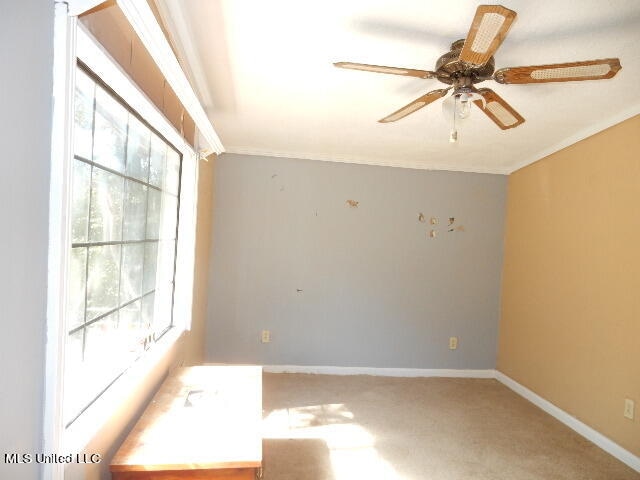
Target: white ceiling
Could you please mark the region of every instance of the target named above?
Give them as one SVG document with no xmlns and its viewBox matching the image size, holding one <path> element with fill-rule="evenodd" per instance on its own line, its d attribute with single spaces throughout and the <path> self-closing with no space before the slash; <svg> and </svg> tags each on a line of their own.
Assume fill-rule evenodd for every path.
<svg viewBox="0 0 640 480">
<path fill-rule="evenodd" d="M 640 0 L 505 0 L 502 4 L 519 15 L 495 57 L 497 68 L 619 57 L 623 69 L 610 80 L 524 85 L 502 85 L 490 80 L 478 85 L 494 89 L 527 120 L 517 129 L 502 131 L 477 109 L 460 129 L 458 144 L 449 144 L 449 122 L 443 118 L 440 100 L 395 123 L 381 124 L 376 121 L 431 90 L 445 87 L 439 81 L 334 68 L 332 62 L 345 61 L 432 70 L 438 57 L 448 51 L 451 43 L 466 36 L 477 6 L 489 2 L 438 0 L 315 0 L 158 0 L 159 7 L 188 74 L 227 152 L 232 152 L 417 168 L 499 173 L 508 173 L 640 112 Z"/>
</svg>

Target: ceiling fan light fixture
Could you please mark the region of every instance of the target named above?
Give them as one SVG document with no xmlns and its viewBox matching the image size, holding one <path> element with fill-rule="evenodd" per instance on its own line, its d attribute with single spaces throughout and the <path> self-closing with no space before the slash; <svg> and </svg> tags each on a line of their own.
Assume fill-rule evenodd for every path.
<svg viewBox="0 0 640 480">
<path fill-rule="evenodd" d="M 451 122 L 451 132 L 449 140 L 453 144 L 458 140 L 457 123 L 463 121 L 470 117 L 471 103 L 480 101 L 483 109 L 486 102 L 483 96 L 468 88 L 460 88 L 442 102 L 442 110 L 445 119 Z"/>
<path fill-rule="evenodd" d="M 462 87 L 454 90 L 454 91 L 448 98 L 443 101 L 442 106 L 443 113 L 446 119 L 451 119 L 454 112 L 457 120 L 464 120 L 470 116 L 471 103 L 476 102 L 481 102 L 483 109 L 486 103 L 485 98 L 472 88 Z"/>
</svg>

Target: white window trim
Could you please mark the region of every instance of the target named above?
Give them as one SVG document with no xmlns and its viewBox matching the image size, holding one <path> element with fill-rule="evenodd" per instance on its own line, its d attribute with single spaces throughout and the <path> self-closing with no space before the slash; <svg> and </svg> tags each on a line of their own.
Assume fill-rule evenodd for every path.
<svg viewBox="0 0 640 480">
<path fill-rule="evenodd" d="M 47 316 L 47 337 L 45 355 L 44 401 L 43 416 L 43 451 L 59 453 L 64 430 L 62 401 L 63 389 L 64 344 L 66 337 L 65 318 L 70 237 L 70 219 L 71 151 L 71 128 L 73 116 L 72 102 L 74 89 L 76 18 L 68 16 L 68 5 L 62 1 L 56 1 L 54 10 L 53 67 L 53 93 L 50 186 L 49 199 L 49 238 L 48 261 Z M 62 464 L 46 463 L 42 465 L 42 479 L 63 480 L 64 472 Z"/>
</svg>

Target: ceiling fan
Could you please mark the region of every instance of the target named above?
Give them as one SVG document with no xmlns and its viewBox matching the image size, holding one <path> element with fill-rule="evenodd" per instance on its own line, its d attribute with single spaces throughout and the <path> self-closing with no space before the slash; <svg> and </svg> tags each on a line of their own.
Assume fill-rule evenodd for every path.
<svg viewBox="0 0 640 480">
<path fill-rule="evenodd" d="M 426 79 L 436 79 L 451 86 L 447 88 L 434 90 L 429 92 L 380 120 L 383 123 L 394 122 L 445 96 L 449 91 L 454 90 L 442 108 L 453 122 L 450 141 L 455 142 L 457 138 L 456 121 L 468 117 L 472 102 L 503 130 L 517 127 L 525 121 L 521 115 L 494 91 L 488 88 L 476 88 L 475 84 L 492 79 L 502 84 L 523 84 L 608 79 L 614 76 L 621 68 L 619 58 L 614 58 L 545 65 L 502 68 L 495 72 L 494 54 L 502 43 L 516 16 L 516 12 L 499 5 L 479 5 L 466 39 L 457 40 L 451 46 L 451 50 L 437 60 L 434 71 L 411 69 L 346 62 L 336 62 L 334 67 L 416 77 Z"/>
</svg>

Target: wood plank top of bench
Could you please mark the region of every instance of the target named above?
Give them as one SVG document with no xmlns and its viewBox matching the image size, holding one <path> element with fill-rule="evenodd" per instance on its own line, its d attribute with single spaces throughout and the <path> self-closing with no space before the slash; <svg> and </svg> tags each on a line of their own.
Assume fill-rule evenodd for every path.
<svg viewBox="0 0 640 480">
<path fill-rule="evenodd" d="M 196 470 L 221 468 L 260 468 L 262 459 L 262 437 L 261 432 L 262 410 L 262 368 L 253 366 L 199 366 L 176 369 L 165 381 L 110 463 L 111 472 L 174 470 Z"/>
</svg>

